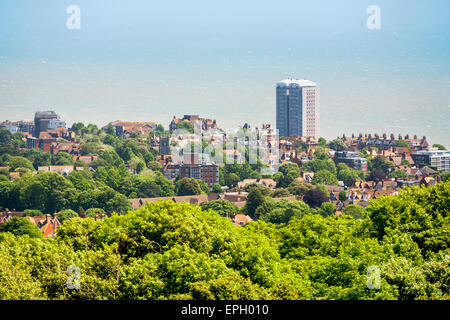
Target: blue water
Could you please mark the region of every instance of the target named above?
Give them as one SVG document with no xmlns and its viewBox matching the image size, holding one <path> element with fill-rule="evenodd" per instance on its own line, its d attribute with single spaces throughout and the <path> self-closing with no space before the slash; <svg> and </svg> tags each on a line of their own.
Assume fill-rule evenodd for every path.
<svg viewBox="0 0 450 320">
<path fill-rule="evenodd" d="M 450 23 L 448 17 L 450 1 L 270 1 L 150 1 L 50 1 L 0 0 L 0 120 L 32 119 L 36 109 L 56 109 L 69 124 L 75 121 L 91 122 L 103 125 L 115 119 L 158 121 L 167 127 L 172 117 L 190 113 L 217 119 L 219 126 L 229 128 L 248 122 L 254 125 L 275 121 L 275 82 L 289 76 L 309 79 L 317 83 L 321 91 L 321 135 L 329 139 L 347 133 L 393 133 L 426 135 L 432 143 L 441 143 L 450 148 Z M 368 30 L 366 26 L 366 8 L 373 3 L 381 8 L 381 30 Z M 81 30 L 68 30 L 66 8 L 73 3 L 81 8 Z"/>
</svg>

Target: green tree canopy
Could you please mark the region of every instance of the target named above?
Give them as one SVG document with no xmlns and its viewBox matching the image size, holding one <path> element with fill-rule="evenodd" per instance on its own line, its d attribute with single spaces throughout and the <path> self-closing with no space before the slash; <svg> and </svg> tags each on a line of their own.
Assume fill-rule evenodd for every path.
<svg viewBox="0 0 450 320">
<path fill-rule="evenodd" d="M 199 183 L 197 179 L 185 177 L 176 182 L 176 191 L 177 195 L 181 196 L 188 195 L 198 195 L 202 193 L 202 190 Z"/>
<path fill-rule="evenodd" d="M 225 199 L 217 199 L 219 200 L 214 200 L 202 203 L 201 206 L 202 210 L 207 210 L 211 209 L 215 211 L 224 217 L 232 217 L 239 212 L 239 208 L 237 207 L 229 201 Z"/>
<path fill-rule="evenodd" d="M 31 237 L 40 238 L 44 235 L 42 233 L 34 223 L 25 218 L 13 217 L 8 221 L 0 225 L 0 232 L 9 232 L 15 235 L 21 236 L 22 235 L 27 235 Z"/>
<path fill-rule="evenodd" d="M 79 214 L 73 210 L 69 209 L 64 209 L 66 210 L 59 211 L 56 215 L 57 219 L 62 223 L 67 220 L 75 217 L 79 217 Z"/>
<path fill-rule="evenodd" d="M 342 151 L 346 149 L 347 148 L 345 144 L 341 139 L 338 138 L 333 140 L 328 143 L 328 147 L 336 151 Z"/>
<path fill-rule="evenodd" d="M 314 188 L 306 192 L 303 198 L 303 201 L 308 204 L 311 208 L 315 208 L 320 207 L 323 203 L 328 201 L 328 198 L 326 194 L 322 191 L 316 188 Z"/>
<path fill-rule="evenodd" d="M 335 175 L 330 172 L 331 171 L 325 170 L 321 170 L 317 172 L 314 175 L 312 182 L 313 184 L 317 184 L 321 183 L 327 185 L 338 185 L 338 181 Z"/>
</svg>

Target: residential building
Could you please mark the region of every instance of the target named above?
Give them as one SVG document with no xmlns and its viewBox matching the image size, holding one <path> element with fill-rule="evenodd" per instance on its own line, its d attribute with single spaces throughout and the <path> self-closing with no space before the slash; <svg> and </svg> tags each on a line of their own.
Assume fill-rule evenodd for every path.
<svg viewBox="0 0 450 320">
<path fill-rule="evenodd" d="M 33 122 L 21 121 L 16 121 L 14 122 L 7 120 L 0 123 L 0 127 L 5 127 L 13 134 L 19 132 L 29 133 L 33 134 L 34 132 L 34 124 Z"/>
<path fill-rule="evenodd" d="M 364 158 L 360 157 L 359 152 L 347 151 L 336 151 L 333 159 L 336 165 L 339 163 L 343 163 L 350 167 L 350 168 L 362 171 L 367 171 L 367 160 Z"/>
<path fill-rule="evenodd" d="M 34 124 L 35 131 L 34 132 L 34 136 L 38 138 L 40 133 L 48 130 L 49 129 L 54 129 L 58 127 L 65 127 L 65 122 L 60 120 L 60 118 L 58 114 L 54 111 L 39 111 L 35 113 Z"/>
<path fill-rule="evenodd" d="M 61 166 L 54 165 L 50 166 L 40 166 L 38 167 L 38 171 L 45 172 L 53 172 L 58 173 L 64 176 L 65 177 L 69 175 L 70 173 L 74 171 L 74 167 L 73 165 L 69 165 Z"/>
<path fill-rule="evenodd" d="M 110 124 L 114 128 L 116 135 L 122 137 L 130 134 L 135 133 L 141 136 L 148 136 L 150 133 L 155 131 L 158 125 L 154 122 L 141 122 L 125 121 L 117 120 L 112 122 L 106 126 L 101 129 L 105 130 Z"/>
<path fill-rule="evenodd" d="M 319 112 L 320 108 L 319 95 L 319 89 L 315 83 L 309 80 L 301 80 L 289 78 L 278 82 L 276 85 L 276 126 L 279 131 L 279 136 L 308 136 L 319 137 Z"/>
<path fill-rule="evenodd" d="M 202 131 L 206 131 L 212 129 L 217 129 L 218 127 L 216 121 L 217 120 L 208 119 L 204 118 L 200 118 L 199 115 L 184 115 L 183 118 L 177 118 L 174 116 L 170 124 L 169 125 L 169 130 L 173 131 L 177 129 L 177 127 L 180 122 L 187 121 L 193 124 L 195 129 L 199 131 L 204 130 Z"/>
<path fill-rule="evenodd" d="M 159 146 L 159 154 L 162 155 L 167 155 L 171 154 L 170 147 L 170 138 L 168 137 L 160 137 Z"/>
<path fill-rule="evenodd" d="M 439 150 L 436 148 L 431 148 L 427 151 L 423 150 L 415 152 L 411 156 L 417 166 L 425 164 L 430 166 L 434 166 L 438 170 L 450 172 L 450 151 L 446 150 Z"/>
<path fill-rule="evenodd" d="M 215 183 L 219 183 L 219 170 L 217 164 L 207 163 L 202 163 L 198 164 L 180 164 L 180 179 L 187 177 L 187 178 L 191 178 L 200 179 L 204 181 L 209 188 L 212 188 Z"/>
</svg>

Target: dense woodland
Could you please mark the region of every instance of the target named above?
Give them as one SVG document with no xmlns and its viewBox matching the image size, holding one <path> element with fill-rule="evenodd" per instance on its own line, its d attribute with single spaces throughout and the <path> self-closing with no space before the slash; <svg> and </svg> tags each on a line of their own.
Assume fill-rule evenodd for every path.
<svg viewBox="0 0 450 320">
<path fill-rule="evenodd" d="M 287 223 L 273 224 L 258 220 L 243 227 L 237 226 L 211 209 L 188 204 L 168 201 L 147 204 L 122 216 L 114 215 L 103 220 L 85 219 L 69 219 L 62 224 L 55 239 L 29 235 L 15 235 L 10 232 L 0 232 L 0 299 L 403 299 L 449 299 L 450 277 L 450 225 L 449 221 L 450 195 L 450 181 L 428 188 L 412 188 L 402 192 L 397 196 L 383 196 L 371 202 L 358 219 L 346 214 L 325 216 L 309 211 L 307 207 L 277 209 L 298 211 Z M 380 289 L 368 289 L 368 266 L 377 266 L 380 271 Z M 72 275 L 67 273 L 69 266 L 77 266 L 80 271 L 79 289 L 69 289 L 67 283 Z"/>
</svg>

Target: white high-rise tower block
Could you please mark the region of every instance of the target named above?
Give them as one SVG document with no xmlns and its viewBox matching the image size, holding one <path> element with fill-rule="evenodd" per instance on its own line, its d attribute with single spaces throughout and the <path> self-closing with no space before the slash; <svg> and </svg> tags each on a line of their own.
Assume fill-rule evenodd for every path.
<svg viewBox="0 0 450 320">
<path fill-rule="evenodd" d="M 308 136 L 319 137 L 319 112 L 320 108 L 319 93 L 319 89 L 315 83 L 309 80 L 302 80 L 289 78 L 278 82 L 276 85 L 276 124 L 279 131 L 279 136 Z"/>
</svg>

